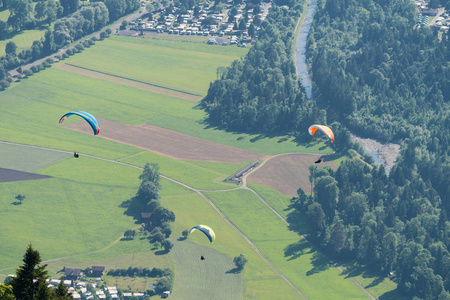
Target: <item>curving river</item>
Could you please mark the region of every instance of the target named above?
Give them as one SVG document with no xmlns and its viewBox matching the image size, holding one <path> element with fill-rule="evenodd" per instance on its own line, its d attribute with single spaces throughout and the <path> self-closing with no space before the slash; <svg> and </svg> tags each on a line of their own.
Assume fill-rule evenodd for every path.
<svg viewBox="0 0 450 300">
<path fill-rule="evenodd" d="M 302 24 L 297 38 L 295 54 L 295 62 L 297 74 L 305 88 L 308 99 L 312 100 L 312 83 L 306 62 L 306 44 L 309 31 L 311 27 L 314 15 L 317 5 L 317 0 L 310 0 L 305 16 L 305 18 Z M 373 157 L 377 165 L 381 164 L 385 167 L 387 174 L 393 166 L 400 152 L 400 145 L 391 143 L 382 144 L 372 139 L 363 139 L 352 134 L 351 136 L 352 140 L 360 143 L 366 152 Z"/>
<path fill-rule="evenodd" d="M 312 84 L 310 76 L 308 72 L 306 61 L 306 44 L 309 31 L 311 27 L 314 15 L 317 5 L 317 0 L 310 0 L 301 28 L 299 34 L 297 38 L 295 60 L 297 74 L 301 80 L 302 84 L 305 88 L 308 99 L 312 100 Z"/>
</svg>

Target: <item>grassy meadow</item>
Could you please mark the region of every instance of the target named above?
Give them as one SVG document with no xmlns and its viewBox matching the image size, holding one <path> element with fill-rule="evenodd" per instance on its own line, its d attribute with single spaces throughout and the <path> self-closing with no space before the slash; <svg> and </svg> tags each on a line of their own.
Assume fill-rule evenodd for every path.
<svg viewBox="0 0 450 300">
<path fill-rule="evenodd" d="M 139 184 L 139 169 L 83 156 L 77 159 L 60 152 L 0 144 L 0 166 L 37 172 L 54 178 L 32 181 L 0 183 L 0 228 L 0 240 L 9 242 L 0 244 L 0 274 L 10 274 L 13 267 L 19 264 L 27 244 L 31 242 L 45 260 L 57 259 L 48 263 L 50 274 L 56 276 L 63 266 L 84 268 L 94 265 L 104 265 L 108 268 L 147 267 L 168 267 L 176 272 L 172 299 L 279 299 L 300 299 L 298 293 L 274 271 L 241 235 L 199 194 L 166 179 L 162 179 L 161 203 L 176 214 L 172 237 L 175 247 L 169 254 L 162 255 L 139 235 L 133 241 L 121 241 L 111 245 L 126 230 L 139 225 L 130 217 L 124 214 L 125 209 L 119 205 L 134 195 Z M 197 189 L 206 190 L 221 190 L 235 188 L 235 184 L 222 182 L 225 178 L 246 165 L 179 160 L 94 136 L 66 129 L 58 123 L 60 116 L 71 110 L 85 110 L 100 118 L 117 121 L 132 125 L 147 123 L 223 144 L 267 154 L 294 152 L 331 153 L 322 143 L 313 143 L 309 140 L 300 145 L 286 136 L 268 137 L 227 132 L 208 127 L 204 122 L 206 114 L 193 103 L 51 68 L 40 72 L 2 92 L 0 100 L 0 140 L 81 153 L 121 161 L 141 167 L 148 162 L 159 163 L 161 174 Z M 67 62 L 100 71 L 205 96 L 210 81 L 217 77 L 216 68 L 226 66 L 246 53 L 246 49 L 234 47 L 219 47 L 168 38 L 159 39 L 113 36 L 58 64 Z M 208 192 L 208 197 L 260 250 L 267 259 L 310 299 L 367 299 L 366 295 L 305 242 L 248 190 Z M 289 199 L 271 188 L 252 185 L 281 215 L 286 216 Z M 201 234 L 192 234 L 188 240 L 178 240 L 182 231 L 198 224 L 209 224 L 218 236 L 213 245 Z M 141 288 L 153 281 L 106 277 L 107 282 Z M 242 253 L 249 260 L 242 273 L 234 273 L 232 258 Z M 27 195 L 22 205 L 11 204 L 18 193 Z M 378 285 L 377 293 L 388 292 L 392 285 Z M 76 117 L 70 117 L 64 123 L 81 121 Z M 203 252 L 207 258 L 204 262 L 199 259 Z"/>
<path fill-rule="evenodd" d="M 177 39 L 142 38 L 136 37 L 132 38 L 112 35 L 112 37 L 100 42 L 90 50 L 70 58 L 65 62 L 78 66 L 115 75 L 177 90 L 205 96 L 210 82 L 217 78 L 216 71 L 219 66 L 227 67 L 235 59 L 245 55 L 249 49 L 234 47 L 216 47 L 196 42 L 182 42 Z"/>
<path fill-rule="evenodd" d="M 327 299 L 331 296 L 335 299 L 342 299 L 363 298 L 365 294 L 360 290 L 355 289 L 355 285 L 340 274 L 340 271 L 333 267 L 331 263 L 319 253 L 311 248 L 307 242 L 303 240 L 294 232 L 288 230 L 287 225 L 272 212 L 250 191 L 241 190 L 221 193 L 210 192 L 206 194 L 245 235 L 249 237 L 262 253 L 304 294 L 310 299 Z M 322 282 L 327 282 L 326 286 Z"/>
</svg>

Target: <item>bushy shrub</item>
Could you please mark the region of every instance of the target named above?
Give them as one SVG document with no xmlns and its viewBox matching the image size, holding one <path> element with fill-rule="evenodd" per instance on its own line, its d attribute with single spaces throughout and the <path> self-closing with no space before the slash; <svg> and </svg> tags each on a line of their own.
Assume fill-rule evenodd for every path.
<svg viewBox="0 0 450 300">
<path fill-rule="evenodd" d="M 3 79 L 4 80 L 0 80 L 0 90 L 4 90 L 10 86 L 10 84 L 7 80 Z"/>
<path fill-rule="evenodd" d="M 23 71 L 24 78 L 25 78 L 32 75 L 34 73 L 29 69 L 27 69 Z"/>
</svg>

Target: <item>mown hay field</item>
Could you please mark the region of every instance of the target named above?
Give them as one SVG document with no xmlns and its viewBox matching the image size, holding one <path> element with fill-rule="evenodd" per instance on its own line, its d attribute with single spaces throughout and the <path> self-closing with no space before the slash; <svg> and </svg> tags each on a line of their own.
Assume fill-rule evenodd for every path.
<svg viewBox="0 0 450 300">
<path fill-rule="evenodd" d="M 245 55 L 249 49 L 244 48 L 230 47 L 224 49 L 203 43 L 189 42 L 182 42 L 176 39 L 170 40 L 154 38 L 143 38 L 118 36 L 114 35 L 103 41 L 97 42 L 96 46 L 67 60 L 67 62 L 76 66 L 85 67 L 90 69 L 141 81 L 181 91 L 202 95 L 206 95 L 210 81 L 217 79 L 216 69 L 220 66 L 225 67 L 230 65 L 232 61 Z"/>
</svg>

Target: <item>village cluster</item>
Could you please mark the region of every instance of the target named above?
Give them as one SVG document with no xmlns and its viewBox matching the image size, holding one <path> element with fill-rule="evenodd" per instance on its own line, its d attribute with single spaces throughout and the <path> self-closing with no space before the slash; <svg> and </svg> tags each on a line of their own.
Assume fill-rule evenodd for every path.
<svg viewBox="0 0 450 300">
<path fill-rule="evenodd" d="M 84 299 L 88 300 L 99 299 L 107 299 L 108 294 L 113 299 L 120 299 L 119 292 L 116 286 L 104 287 L 102 276 L 104 275 L 105 267 L 103 266 L 92 266 L 89 276 L 89 280 L 84 274 L 82 269 L 74 268 L 65 268 L 61 271 L 64 272 L 64 279 L 47 279 L 48 286 L 55 289 L 62 280 L 63 284 L 71 294 L 74 299 Z M 144 299 L 145 293 L 141 292 L 122 292 L 122 297 L 124 300 L 131 299 Z M 166 297 L 170 295 L 170 291 L 165 291 L 162 296 Z M 8 275 L 6 282 L 16 275 Z M 93 288 L 88 288 L 89 283 Z"/>
<path fill-rule="evenodd" d="M 272 3 L 263 2 L 256 8 L 246 9 L 248 5 L 244 2 L 237 7 L 232 5 L 232 0 L 229 0 L 226 5 L 223 11 L 215 11 L 213 6 L 203 7 L 197 11 L 189 10 L 182 14 L 179 8 L 175 6 L 169 11 L 163 9 L 151 14 L 151 17 L 137 19 L 129 23 L 129 29 L 139 31 L 133 35 L 142 35 L 146 32 L 161 33 L 166 33 L 176 35 L 181 35 L 202 36 L 209 37 L 208 44 L 218 44 L 222 45 L 237 44 L 245 47 L 247 43 L 252 43 L 259 29 L 259 24 L 266 18 Z M 242 25 L 242 20 L 246 20 Z M 142 2 L 144 6 L 146 2 Z"/>
<path fill-rule="evenodd" d="M 449 14 L 444 7 L 434 8 L 430 8 L 428 1 L 422 0 L 413 0 L 417 6 L 418 12 L 418 17 L 416 23 L 419 26 L 429 26 L 438 30 L 440 30 L 446 33 L 449 29 L 450 23 L 450 18 Z"/>
</svg>

